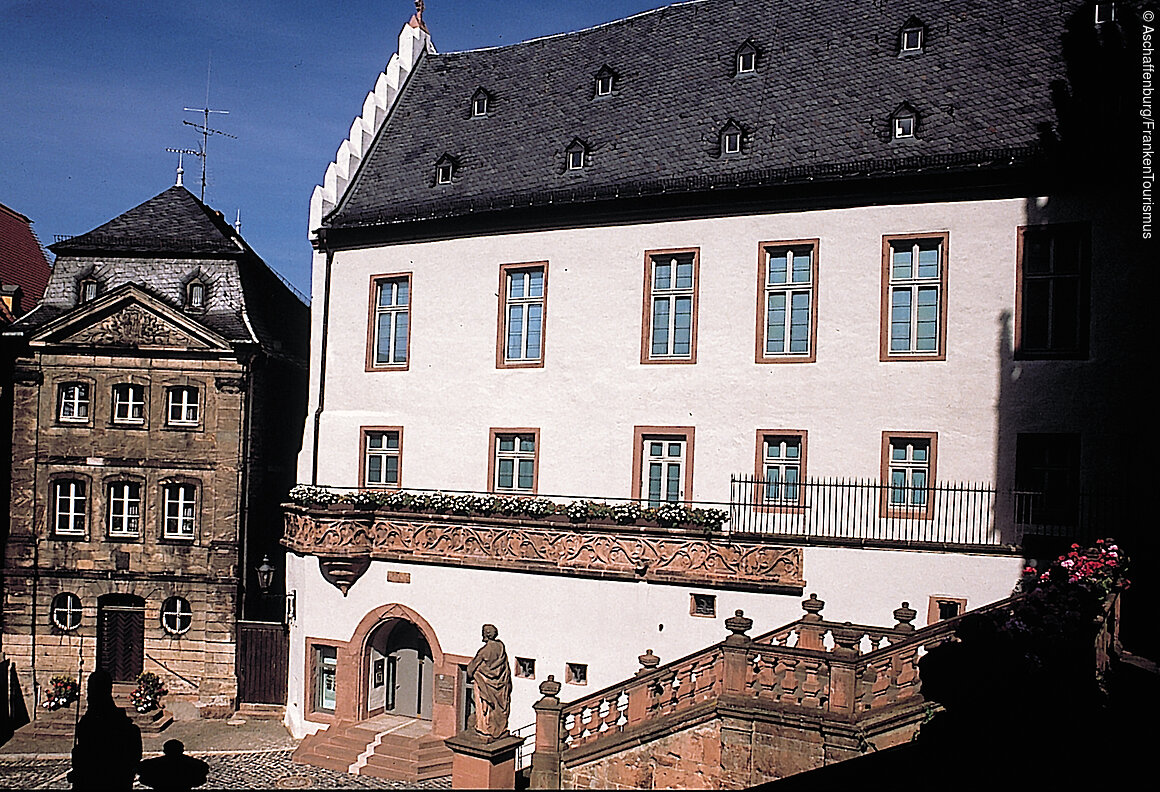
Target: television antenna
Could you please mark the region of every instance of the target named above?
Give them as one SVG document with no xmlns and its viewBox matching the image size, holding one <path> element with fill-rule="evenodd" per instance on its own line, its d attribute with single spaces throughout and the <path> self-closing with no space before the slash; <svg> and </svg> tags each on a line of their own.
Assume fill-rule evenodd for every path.
<svg viewBox="0 0 1160 792">
<path fill-rule="evenodd" d="M 211 135 L 219 135 L 236 140 L 236 136 L 210 127 L 209 122 L 210 114 L 228 114 L 229 110 L 211 109 L 209 103 L 210 75 L 211 60 L 207 65 L 207 82 L 205 106 L 201 108 L 182 108 L 187 112 L 197 112 L 203 114 L 203 120 L 201 124 L 187 120 L 183 120 L 183 124 L 193 127 L 202 135 L 200 150 L 197 154 L 201 160 L 201 189 L 200 198 L 204 204 L 206 181 L 206 168 L 208 141 Z"/>
</svg>

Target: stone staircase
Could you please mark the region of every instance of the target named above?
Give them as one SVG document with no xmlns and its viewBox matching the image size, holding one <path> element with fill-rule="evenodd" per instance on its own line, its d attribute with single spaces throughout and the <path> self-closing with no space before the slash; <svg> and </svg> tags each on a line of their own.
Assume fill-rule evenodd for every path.
<svg viewBox="0 0 1160 792">
<path fill-rule="evenodd" d="M 335 723 L 326 729 L 305 738 L 294 752 L 292 759 L 295 763 L 305 764 L 337 771 L 411 783 L 450 776 L 452 764 L 452 753 L 443 743 L 443 739 L 430 734 L 430 722 L 416 719 L 386 715 L 356 723 Z"/>
<path fill-rule="evenodd" d="M 138 713 L 132 704 L 131 695 L 137 686 L 133 683 L 113 683 L 113 697 L 117 706 L 123 708 L 125 712 L 138 727 L 142 733 L 157 733 L 162 731 L 172 723 L 173 717 L 164 708 L 164 698 L 161 702 L 161 708 L 144 713 Z M 84 705 L 82 705 L 82 716 L 84 711 Z"/>
<path fill-rule="evenodd" d="M 34 735 L 44 737 L 73 737 L 76 720 L 78 716 L 76 701 L 68 706 L 57 710 L 49 710 L 42 707 L 35 712 L 35 720 L 23 728 Z M 116 683 L 113 687 L 114 700 L 140 729 L 143 734 L 161 732 L 172 723 L 173 717 L 162 708 L 146 713 L 137 713 L 131 702 L 130 696 L 135 687 L 134 683 Z M 87 704 L 82 694 L 79 716 L 83 716 L 87 708 Z"/>
</svg>

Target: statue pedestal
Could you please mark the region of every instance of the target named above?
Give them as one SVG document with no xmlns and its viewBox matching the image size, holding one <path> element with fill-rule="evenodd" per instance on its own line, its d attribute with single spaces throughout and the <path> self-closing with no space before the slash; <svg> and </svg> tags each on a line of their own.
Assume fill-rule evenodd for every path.
<svg viewBox="0 0 1160 792">
<path fill-rule="evenodd" d="M 452 789 L 505 789 L 510 790 L 515 788 L 516 752 L 524 740 L 510 735 L 485 744 L 472 732 L 465 731 L 443 741 L 453 754 Z"/>
</svg>

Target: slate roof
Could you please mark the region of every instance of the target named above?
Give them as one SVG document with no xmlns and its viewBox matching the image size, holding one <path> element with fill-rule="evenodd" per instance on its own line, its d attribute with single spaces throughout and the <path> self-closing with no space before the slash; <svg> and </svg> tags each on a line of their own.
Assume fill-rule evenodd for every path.
<svg viewBox="0 0 1160 792">
<path fill-rule="evenodd" d="M 99 251 L 106 254 L 111 253 L 226 255 L 233 256 L 247 249 L 242 241 L 220 214 L 208 207 L 182 186 L 174 186 L 89 232 L 51 245 L 49 249 L 59 255 Z"/>
<path fill-rule="evenodd" d="M 41 299 L 49 278 L 50 265 L 28 218 L 0 203 L 0 284 L 20 286 L 22 293 L 22 311 L 27 311 Z"/>
<path fill-rule="evenodd" d="M 196 277 L 206 284 L 206 310 L 188 315 L 233 343 L 257 343 L 270 354 L 304 362 L 308 352 L 309 310 L 221 216 L 183 187 L 176 185 L 88 233 L 51 245 L 58 258 L 40 306 L 12 326 L 16 330 L 34 330 L 78 308 L 78 283 L 85 278 L 97 279 L 102 294 L 131 282 L 146 292 L 177 309 L 183 310 L 188 282 Z"/>
<path fill-rule="evenodd" d="M 1036 152 L 1043 132 L 1057 123 L 1050 83 L 1066 77 L 1060 38 L 1072 13 L 1092 13 L 1083 0 L 892 0 L 888 2 L 816 0 L 693 0 L 592 28 L 497 48 L 422 56 L 339 207 L 323 221 L 330 228 L 369 226 L 429 216 L 449 216 L 526 201 L 577 202 L 654 189 L 651 184 L 690 192 L 756 180 L 774 181 L 827 172 L 894 170 L 927 165 L 1005 164 Z M 913 140 L 891 140 L 891 114 L 905 102 L 918 111 L 918 134 Z M 914 16 L 925 24 L 922 54 L 900 55 L 900 31 Z M 742 127 L 744 140 L 741 156 L 721 157 L 718 134 L 730 120 Z M 756 73 L 735 75 L 735 53 L 748 40 L 758 49 Z M 589 147 L 585 169 L 567 171 L 564 149 L 577 137 Z M 452 185 L 436 185 L 435 164 L 446 153 L 458 161 Z M 617 75 L 612 96 L 595 96 L 595 76 L 606 65 Z M 491 97 L 487 117 L 471 117 L 471 98 L 482 87 Z"/>
</svg>

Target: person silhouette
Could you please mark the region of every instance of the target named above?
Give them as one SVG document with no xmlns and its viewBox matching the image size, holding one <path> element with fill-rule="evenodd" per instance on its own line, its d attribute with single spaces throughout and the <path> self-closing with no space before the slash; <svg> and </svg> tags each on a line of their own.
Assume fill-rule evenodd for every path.
<svg viewBox="0 0 1160 792">
<path fill-rule="evenodd" d="M 89 676 L 87 688 L 88 707 L 76 727 L 75 742 L 72 752 L 72 768 L 67 777 L 74 789 L 132 789 L 143 750 L 140 730 L 114 701 L 112 694 L 112 677 L 106 670 L 98 669 Z"/>
<path fill-rule="evenodd" d="M 173 739 L 164 743 L 163 748 L 164 755 L 142 761 L 139 767 L 139 780 L 143 785 L 160 790 L 179 790 L 186 791 L 206 783 L 208 772 L 208 762 L 184 754 L 184 744 L 179 740 Z"/>
</svg>

